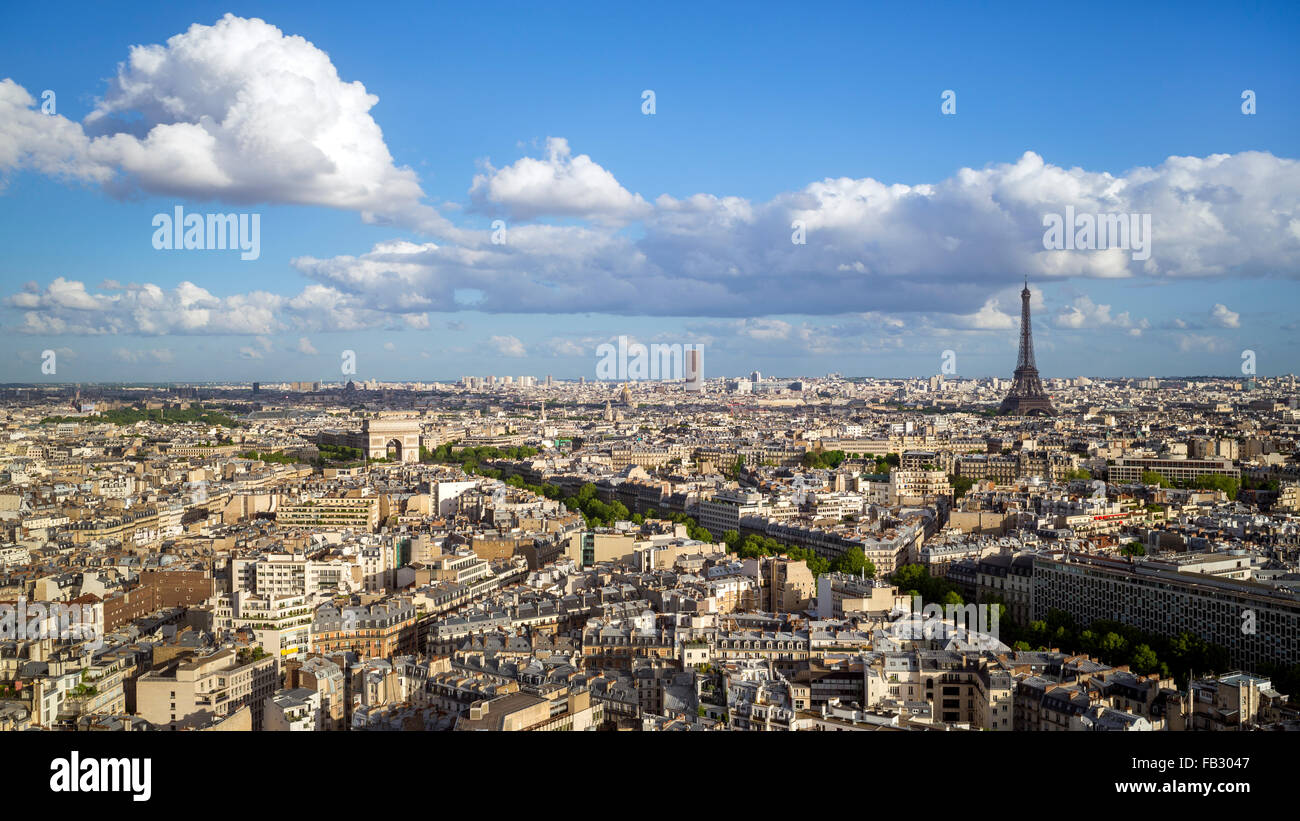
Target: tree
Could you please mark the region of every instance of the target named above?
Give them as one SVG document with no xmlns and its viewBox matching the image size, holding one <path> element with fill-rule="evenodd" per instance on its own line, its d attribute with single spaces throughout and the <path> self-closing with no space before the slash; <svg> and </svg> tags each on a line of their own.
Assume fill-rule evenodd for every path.
<svg viewBox="0 0 1300 821">
<path fill-rule="evenodd" d="M 874 578 L 875 574 L 875 566 L 866 558 L 862 549 L 855 546 L 844 552 L 832 563 L 832 567 L 835 571 L 857 575 L 864 575 Z"/>
<path fill-rule="evenodd" d="M 948 474 L 949 483 L 954 492 L 954 499 L 960 499 L 973 485 L 975 481 L 973 478 L 954 474 Z"/>
<path fill-rule="evenodd" d="M 1141 473 L 1141 483 L 1145 485 L 1157 485 L 1162 488 L 1168 488 L 1172 485 L 1165 476 L 1157 472 L 1148 470 Z"/>
<path fill-rule="evenodd" d="M 1127 640 L 1122 636 L 1114 632 L 1109 632 L 1102 638 L 1099 649 L 1103 658 L 1107 663 L 1114 663 L 1124 656 L 1129 646 Z"/>
<path fill-rule="evenodd" d="M 731 467 L 729 473 L 729 478 L 738 478 L 743 470 L 745 465 L 745 456 L 738 454 L 737 455 Z"/>
<path fill-rule="evenodd" d="M 1140 675 L 1144 675 L 1156 671 L 1160 665 L 1155 653 L 1149 645 L 1143 643 L 1134 648 L 1130 664 L 1133 671 Z"/>
<path fill-rule="evenodd" d="M 1121 554 L 1128 556 L 1146 556 L 1146 547 L 1137 541 L 1132 541 L 1121 548 Z"/>
<path fill-rule="evenodd" d="M 1220 490 L 1226 493 L 1229 500 L 1235 500 L 1240 487 L 1240 481 L 1227 475 L 1217 474 L 1206 474 L 1197 477 L 1193 483 L 1196 488 Z"/>
</svg>

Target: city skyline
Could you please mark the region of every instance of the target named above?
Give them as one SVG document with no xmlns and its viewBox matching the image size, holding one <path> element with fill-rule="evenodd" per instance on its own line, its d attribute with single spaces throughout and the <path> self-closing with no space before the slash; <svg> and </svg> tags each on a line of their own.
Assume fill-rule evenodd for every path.
<svg viewBox="0 0 1300 821">
<path fill-rule="evenodd" d="M 1043 377 L 1240 376 L 1243 351 L 1253 351 L 1259 377 L 1300 370 L 1300 327 L 1288 309 L 1297 297 L 1300 108 L 1288 90 L 1298 59 L 1286 48 L 1297 22 L 1274 10 L 1165 17 L 1157 9 L 1125 11 L 1190 39 L 1249 33 L 1251 47 L 1229 55 L 1190 53 L 1163 39 L 1142 53 L 1120 35 L 1110 64 L 1088 68 L 1089 87 L 1122 87 L 1121 78 L 1178 67 L 1187 77 L 1136 105 L 1078 106 L 1061 97 L 1070 69 L 1044 69 L 1041 46 L 997 57 L 954 47 L 972 28 L 997 41 L 997 20 L 949 9 L 954 31 L 925 32 L 899 13 L 873 15 L 867 66 L 901 68 L 887 84 L 840 77 L 853 61 L 791 45 L 785 22 L 759 21 L 750 45 L 726 41 L 700 60 L 715 70 L 706 84 L 670 57 L 726 17 L 705 9 L 691 27 L 667 27 L 655 16 L 622 9 L 619 22 L 564 25 L 522 9 L 511 15 L 578 48 L 531 77 L 526 35 L 497 29 L 484 76 L 453 88 L 415 75 L 475 57 L 453 40 L 488 23 L 472 13 L 449 22 L 433 58 L 380 48 L 337 20 L 288 8 L 246 16 L 160 7 L 107 17 L 91 11 L 69 25 L 96 29 L 94 49 L 76 49 L 73 36 L 36 48 L 20 34 L 48 22 L 49 11 L 23 9 L 8 35 L 0 105 L 10 126 L 0 133 L 0 215 L 8 252 L 0 268 L 0 330 L 15 353 L 0 366 L 0 383 L 330 379 L 344 350 L 354 352 L 357 379 L 415 380 L 469 373 L 517 372 L 593 378 L 599 346 L 615 339 L 704 345 L 707 376 L 748 372 L 893 377 L 939 374 L 947 351 L 956 355 L 956 376 L 1009 376 L 1015 363 L 1018 287 L 1029 277 Z M 242 251 L 184 247 L 185 215 L 255 217 Z M 1075 245 L 1086 219 L 1102 238 L 1107 218 L 1124 219 L 1121 245 Z M 1052 48 L 1080 59 L 1098 22 Z M 785 57 L 782 74 L 753 51 L 766 47 Z M 791 132 L 780 111 L 797 109 L 805 126 Z M 617 51 L 627 56 L 614 71 L 595 71 Z M 56 373 L 42 371 L 45 351 L 57 354 Z M 265 83 L 268 71 L 295 82 Z"/>
</svg>

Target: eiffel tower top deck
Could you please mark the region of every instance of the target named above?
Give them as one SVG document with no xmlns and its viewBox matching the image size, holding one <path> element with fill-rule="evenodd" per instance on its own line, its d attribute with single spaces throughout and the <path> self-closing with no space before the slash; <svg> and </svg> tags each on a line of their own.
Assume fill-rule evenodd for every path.
<svg viewBox="0 0 1300 821">
<path fill-rule="evenodd" d="M 1022 304 L 1019 352 L 1011 389 L 1000 405 L 998 413 L 1004 415 L 1054 416 L 1056 412 L 1043 388 L 1035 362 L 1030 316 L 1030 301 L 1031 293 L 1027 283 L 1021 293 Z"/>
</svg>

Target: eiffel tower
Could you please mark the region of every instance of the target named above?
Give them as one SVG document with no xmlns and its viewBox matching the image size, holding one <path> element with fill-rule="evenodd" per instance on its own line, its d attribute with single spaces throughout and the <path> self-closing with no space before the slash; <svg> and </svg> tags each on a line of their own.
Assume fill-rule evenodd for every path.
<svg viewBox="0 0 1300 821">
<path fill-rule="evenodd" d="M 1030 301 L 1031 293 L 1027 281 L 1021 293 L 1022 311 L 1019 350 L 1013 385 L 999 407 L 999 415 L 1055 416 L 1056 412 L 1042 386 L 1034 358 L 1030 316 Z"/>
</svg>

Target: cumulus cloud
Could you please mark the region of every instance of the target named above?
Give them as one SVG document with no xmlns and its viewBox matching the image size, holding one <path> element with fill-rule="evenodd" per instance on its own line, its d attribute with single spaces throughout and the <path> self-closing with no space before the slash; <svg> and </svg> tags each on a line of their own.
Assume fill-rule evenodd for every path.
<svg viewBox="0 0 1300 821">
<path fill-rule="evenodd" d="M 368 218 L 427 229 L 439 242 L 384 241 L 351 254 L 291 261 L 312 282 L 295 295 L 252 293 L 218 298 L 190 282 L 171 289 L 106 280 L 96 293 L 63 278 L 9 296 L 29 333 L 271 333 L 284 330 L 347 331 L 381 327 L 428 329 L 428 313 L 471 309 L 488 313 L 599 313 L 730 318 L 868 313 L 945 315 L 952 329 L 998 331 L 1015 327 L 1014 298 L 1005 292 L 1025 275 L 1039 282 L 1092 277 L 1136 277 L 1160 281 L 1193 277 L 1296 276 L 1300 260 L 1300 162 L 1261 152 L 1181 157 L 1119 173 L 1055 166 L 1031 151 L 1013 161 L 961 169 L 945 180 L 908 184 L 842 177 L 822 179 L 764 201 L 707 193 L 647 200 L 623 187 L 614 174 L 558 136 L 547 139 L 544 157 L 525 157 L 475 176 L 468 193 L 474 209 L 511 216 L 507 243 L 493 244 L 490 231 L 454 227 L 427 207 L 414 171 L 396 165 L 370 112 L 377 100 L 359 82 L 344 82 L 324 51 L 263 21 L 227 15 L 212 26 L 196 25 L 158 45 L 134 46 L 84 124 L 39 113 L 30 94 L 11 81 L 0 82 L 0 173 L 22 168 L 130 191 L 232 201 L 308 204 L 357 210 Z M 1129 252 L 1045 250 L 1043 217 L 1069 208 L 1079 213 L 1152 215 L 1151 258 L 1136 261 Z M 1142 323 L 1103 306 L 1075 304 L 1051 319 L 1060 328 L 1117 327 L 1141 333 Z M 745 329 L 751 335 L 795 333 L 771 323 Z M 1223 327 L 1238 316 L 1226 308 L 1209 320 Z M 540 216 L 572 218 L 564 224 L 529 223 Z"/>
<path fill-rule="evenodd" d="M 1229 328 L 1236 328 L 1240 327 L 1239 321 L 1240 317 L 1239 313 L 1230 310 L 1225 305 L 1216 303 L 1210 311 L 1211 322 L 1218 327 Z"/>
<path fill-rule="evenodd" d="M 486 173 L 475 176 L 469 194 L 473 203 L 478 209 L 491 212 L 499 208 L 514 218 L 524 220 L 545 216 L 571 216 L 607 220 L 622 220 L 647 216 L 651 208 L 641 197 L 627 191 L 609 171 L 597 164 L 586 153 L 573 158 L 567 139 L 551 137 L 547 141 L 545 159 L 525 157 L 502 169 L 495 169 L 488 165 Z"/>
<path fill-rule="evenodd" d="M 977 330 L 1005 330 L 1018 327 L 1019 319 L 1001 310 L 999 299 L 990 297 L 977 311 L 968 315 L 955 317 L 954 326 Z"/>
<path fill-rule="evenodd" d="M 1210 335 L 1188 334 L 1179 334 L 1176 338 L 1179 351 L 1185 353 L 1217 353 L 1226 350 L 1226 344 L 1224 340 Z"/>
<path fill-rule="evenodd" d="M 81 124 L 34 110 L 31 95 L 8 79 L 0 83 L 0 173 L 27 167 L 46 174 L 105 184 L 115 194 L 147 193 L 237 203 L 283 203 L 324 206 L 360 212 L 366 221 L 391 222 L 432 230 L 447 228 L 445 221 L 426 203 L 415 171 L 396 165 L 370 110 L 379 100 L 360 83 L 343 81 L 326 53 L 300 36 L 290 36 L 266 22 L 227 14 L 213 25 L 195 24 L 161 44 L 133 46 L 94 109 Z"/>
<path fill-rule="evenodd" d="M 103 186 L 119 196 L 140 193 L 232 202 L 312 205 L 354 210 L 368 220 L 414 228 L 438 238 L 438 244 L 392 241 L 326 260 L 303 255 L 293 264 L 323 288 L 280 299 L 272 310 L 309 313 L 331 307 L 339 317 L 315 320 L 321 329 L 354 329 L 375 321 L 365 312 L 396 313 L 407 328 L 428 328 L 425 312 L 469 307 L 486 312 L 596 312 L 675 316 L 758 317 L 766 315 L 936 311 L 952 315 L 957 326 L 1003 330 L 1014 313 L 989 300 L 1024 275 L 1038 281 L 1100 277 L 1149 278 L 1296 276 L 1300 264 L 1300 162 L 1261 152 L 1168 158 L 1158 165 L 1115 172 L 1056 166 L 1030 150 L 1012 161 L 961 169 L 946 179 L 908 184 L 842 177 L 821 179 L 763 201 L 712 193 L 646 198 L 630 191 L 606 168 L 561 137 L 548 137 L 542 157 L 524 156 L 498 169 L 487 163 L 467 192 L 473 209 L 514 219 L 505 244 L 492 244 L 490 231 L 455 227 L 428 205 L 414 170 L 397 165 L 371 112 L 379 99 L 357 80 L 344 80 L 324 50 L 261 20 L 226 15 L 212 25 L 197 24 L 159 44 L 133 46 L 83 123 L 41 113 L 32 95 L 11 80 L 0 81 L 0 176 L 20 169 Z M 1152 215 L 1151 257 L 1137 260 L 1127 250 L 1059 251 L 1044 248 L 1044 217 L 1072 208 L 1079 214 Z M 35 326 L 57 326 L 74 304 L 29 307 Z M 209 300 L 190 308 L 192 322 L 219 330 L 197 312 L 223 308 Z M 541 217 L 564 217 L 582 224 L 534 224 Z M 1061 322 L 1088 322 L 1082 311 L 1068 311 Z M 178 325 L 166 319 L 138 324 L 163 328 Z M 75 329 L 109 327 L 83 318 Z"/>
<path fill-rule="evenodd" d="M 568 357 L 587 356 L 587 349 L 577 341 L 559 338 L 552 338 L 546 341 L 545 348 L 552 356 Z"/>
<path fill-rule="evenodd" d="M 1146 319 L 1134 320 L 1127 311 L 1112 315 L 1110 304 L 1096 304 L 1088 296 L 1079 296 L 1069 305 L 1060 310 L 1053 319 L 1053 323 L 1056 327 L 1068 329 L 1111 328 L 1127 329 L 1132 336 L 1137 336 L 1151 324 Z"/>
<path fill-rule="evenodd" d="M 792 330 L 792 325 L 785 321 L 774 319 L 761 319 L 747 320 L 738 324 L 736 329 L 739 334 L 752 339 L 765 340 L 787 339 L 790 335 Z"/>
<path fill-rule="evenodd" d="M 504 356 L 515 357 L 523 357 L 527 355 L 527 350 L 523 343 L 516 336 L 492 336 L 489 340 L 489 344 L 500 354 Z"/>
<path fill-rule="evenodd" d="M 889 185 L 870 179 L 826 179 L 762 203 L 703 194 L 681 199 L 661 195 L 641 222 L 643 232 L 636 238 L 595 220 L 585 225 L 531 224 L 511 227 L 507 244 L 491 245 L 484 234 L 471 243 L 381 243 L 359 256 L 296 259 L 293 264 L 306 276 L 360 297 L 376 308 L 391 309 L 405 299 L 455 308 L 459 291 L 474 289 L 473 309 L 489 312 L 593 312 L 681 316 L 762 316 L 774 313 L 831 314 L 873 310 L 895 312 L 934 310 L 955 315 L 959 325 L 1004 330 L 1015 316 L 989 300 L 1023 276 L 1040 281 L 1095 277 L 1157 278 L 1270 275 L 1300 270 L 1300 238 L 1288 229 L 1300 202 L 1300 163 L 1257 152 L 1196 158 L 1172 157 L 1156 168 L 1139 168 L 1120 176 L 1052 166 L 1030 151 L 1016 162 L 964 170 L 936 184 Z M 1080 213 L 1153 213 L 1152 257 L 1139 262 L 1123 251 L 1055 251 L 1043 249 L 1043 214 L 1061 212 L 1069 204 Z M 1071 310 L 1060 321 L 1063 327 L 1091 321 Z M 795 222 L 803 224 L 805 244 L 791 242 Z M 475 183 L 480 196 L 488 196 L 490 176 Z M 1042 308 L 1040 291 L 1035 288 L 1034 308 Z"/>
<path fill-rule="evenodd" d="M 102 335 L 106 334 L 167 335 L 257 335 L 257 348 L 263 352 L 271 350 L 268 335 L 294 330 L 318 332 L 349 331 L 419 326 L 409 319 L 417 314 L 394 313 L 366 306 L 363 299 L 323 285 L 310 284 L 295 296 L 284 296 L 263 291 L 219 297 L 187 280 L 170 289 L 151 283 L 125 285 L 112 290 L 88 290 L 83 282 L 59 277 L 43 288 L 33 281 L 2 302 L 21 311 L 22 323 L 4 330 L 30 334 Z M 305 336 L 297 344 L 301 353 L 315 352 Z"/>
<path fill-rule="evenodd" d="M 308 337 L 303 336 L 299 338 L 296 349 L 300 353 L 306 355 L 317 355 L 318 351 L 311 342 Z"/>
</svg>

